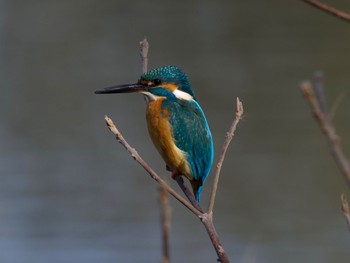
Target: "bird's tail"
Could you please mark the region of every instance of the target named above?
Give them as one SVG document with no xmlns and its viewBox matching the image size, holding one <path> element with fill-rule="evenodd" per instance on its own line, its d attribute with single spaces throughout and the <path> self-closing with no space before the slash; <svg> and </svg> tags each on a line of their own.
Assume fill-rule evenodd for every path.
<svg viewBox="0 0 350 263">
<path fill-rule="evenodd" d="M 200 196 L 202 189 L 203 185 L 202 181 L 194 180 L 192 180 L 191 183 L 193 191 L 194 194 L 197 202 L 200 203 Z"/>
</svg>

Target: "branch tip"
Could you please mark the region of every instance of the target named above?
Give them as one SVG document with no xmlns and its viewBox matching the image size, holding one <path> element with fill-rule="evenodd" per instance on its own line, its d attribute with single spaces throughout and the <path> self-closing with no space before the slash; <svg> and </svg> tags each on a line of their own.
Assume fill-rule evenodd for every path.
<svg viewBox="0 0 350 263">
<path fill-rule="evenodd" d="M 343 192 L 341 195 L 342 209 L 343 213 L 347 213 L 348 214 L 350 213 L 350 209 L 349 208 L 347 199 L 345 194 Z"/>
<path fill-rule="evenodd" d="M 120 133 L 113 122 L 113 120 L 106 115 L 105 117 L 105 121 L 108 128 L 111 132 L 117 136 L 120 134 Z"/>
<path fill-rule="evenodd" d="M 239 97 L 237 97 L 236 102 L 236 116 L 240 118 L 241 118 L 241 115 L 242 117 L 244 111 L 243 107 L 243 103 L 240 101 Z"/>
<path fill-rule="evenodd" d="M 307 80 L 303 81 L 300 85 L 300 87 L 305 97 L 309 98 L 314 96 L 314 92 L 313 91 L 311 82 Z"/>
<path fill-rule="evenodd" d="M 139 42 L 140 55 L 142 63 L 142 73 L 143 73 L 147 72 L 148 64 L 148 58 L 149 44 L 146 37 L 145 36 L 143 40 Z"/>
<path fill-rule="evenodd" d="M 350 211 L 347 199 L 345 194 L 343 193 L 342 192 L 341 199 L 341 208 L 345 219 L 348 225 L 349 230 L 350 232 Z"/>
<path fill-rule="evenodd" d="M 340 144 L 340 138 L 336 132 L 328 111 L 323 89 L 323 79 L 324 77 L 322 72 L 319 71 L 314 74 L 314 78 L 312 83 L 309 81 L 303 81 L 300 86 L 301 89 L 306 100 L 309 104 L 316 120 L 327 139 L 331 153 L 338 167 L 341 171 L 349 186 L 350 186 L 350 164 L 343 151 Z M 350 211 L 348 203 L 345 194 L 341 194 L 341 205 L 342 211 L 348 225 L 350 231 Z"/>
</svg>

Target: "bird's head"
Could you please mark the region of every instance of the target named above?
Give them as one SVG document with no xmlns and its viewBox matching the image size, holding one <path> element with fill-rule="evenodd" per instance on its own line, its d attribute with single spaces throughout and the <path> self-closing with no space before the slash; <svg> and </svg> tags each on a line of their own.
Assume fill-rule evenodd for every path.
<svg viewBox="0 0 350 263">
<path fill-rule="evenodd" d="M 193 91 L 189 82 L 188 78 L 185 73 L 178 68 L 174 66 L 167 66 L 156 68 L 143 74 L 139 79 L 137 83 L 120 85 L 103 89 L 95 92 L 97 94 L 123 93 L 127 93 L 136 92 L 146 95 L 149 100 L 155 100 L 164 97 L 169 98 L 171 97 L 184 100 L 195 100 L 195 95 Z"/>
</svg>

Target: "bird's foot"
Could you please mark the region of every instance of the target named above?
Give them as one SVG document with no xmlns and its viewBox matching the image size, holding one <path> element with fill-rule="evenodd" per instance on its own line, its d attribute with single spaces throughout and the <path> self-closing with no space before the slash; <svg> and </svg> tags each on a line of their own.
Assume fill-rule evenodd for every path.
<svg viewBox="0 0 350 263">
<path fill-rule="evenodd" d="M 179 172 L 172 172 L 171 177 L 173 180 L 176 180 L 176 177 L 181 174 L 177 173 Z"/>
</svg>

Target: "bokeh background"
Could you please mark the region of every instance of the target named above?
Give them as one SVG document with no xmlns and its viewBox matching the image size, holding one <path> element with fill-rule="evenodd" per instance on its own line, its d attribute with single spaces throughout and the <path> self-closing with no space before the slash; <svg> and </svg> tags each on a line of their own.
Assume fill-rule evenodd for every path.
<svg viewBox="0 0 350 263">
<path fill-rule="evenodd" d="M 171 64 L 179 66 L 188 74 L 211 127 L 217 152 L 221 149 L 225 134 L 234 116 L 236 96 L 240 97 L 245 107 L 245 116 L 239 127 L 226 157 L 215 209 L 215 223 L 225 248 L 233 262 L 247 263 L 262 262 L 347 262 L 350 257 L 350 236 L 340 209 L 340 194 L 349 190 L 329 153 L 326 142 L 313 118 L 298 86 L 301 81 L 311 77 L 314 71 L 320 69 L 325 72 L 326 95 L 330 105 L 350 87 L 350 28 L 348 24 L 313 8 L 300 1 L 116 1 L 0 0 L 0 262 L 20 263 L 111 262 L 159 262 L 161 257 L 160 214 L 157 198 L 157 186 L 115 140 L 105 126 L 103 118 L 106 113 L 113 119 L 128 140 L 148 162 L 174 186 L 148 136 L 144 115 L 145 105 L 142 96 L 132 95 L 96 96 L 92 91 L 108 86 L 136 81 L 141 71 L 138 44 L 146 35 L 150 41 L 149 68 Z M 172 200 L 172 222 L 171 241 L 173 262 L 215 262 L 216 255 L 202 225 L 189 211 Z M 346 94 L 334 118 L 346 152 L 350 155 L 350 99 Z M 349 1 L 326 1 L 341 9 L 350 11 Z M 207 204 L 212 178 L 209 178 L 203 192 L 203 205 Z"/>
</svg>

